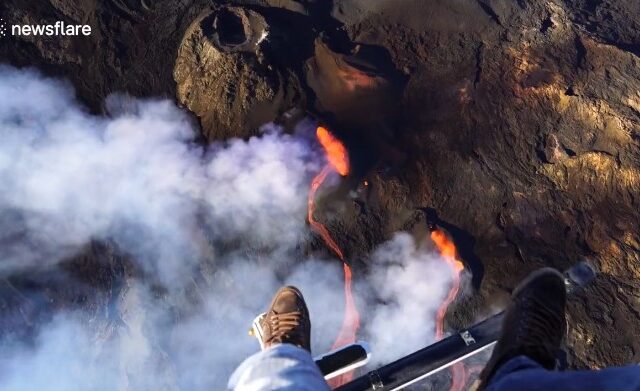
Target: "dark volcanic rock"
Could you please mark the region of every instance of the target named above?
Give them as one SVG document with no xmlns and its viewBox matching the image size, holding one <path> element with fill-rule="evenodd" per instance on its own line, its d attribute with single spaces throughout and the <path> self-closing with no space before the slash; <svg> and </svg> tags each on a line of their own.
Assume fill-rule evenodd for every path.
<svg viewBox="0 0 640 391">
<path fill-rule="evenodd" d="M 199 117 L 206 137 L 211 140 L 229 138 L 235 136 L 246 137 L 255 133 L 259 126 L 276 118 L 287 109 L 293 106 L 291 90 L 287 91 L 287 86 L 293 84 L 286 76 L 264 62 L 264 56 L 260 51 L 260 45 L 268 36 L 268 26 L 263 17 L 254 12 L 235 7 L 203 11 L 187 30 L 178 51 L 174 72 L 174 78 L 177 84 L 177 100 Z"/>
<path fill-rule="evenodd" d="M 364 259 L 368 251 L 415 217 L 417 208 L 434 207 L 442 220 L 460 233 L 458 240 L 475 241 L 475 254 L 483 261 L 484 277 L 471 299 L 461 302 L 448 318 L 452 328 L 468 325 L 504 296 L 529 271 L 545 264 L 564 269 L 584 256 L 592 258 L 602 272 L 592 287 L 571 301 L 571 365 L 590 368 L 638 361 L 640 355 L 640 205 L 640 4 L 631 0 L 475 0 L 394 1 L 337 0 L 333 2 L 280 0 L 233 1 L 230 9 L 198 1 L 43 1 L 36 5 L 10 0 L 0 4 L 0 12 L 7 21 L 22 22 L 58 19 L 90 23 L 96 33 L 89 39 L 0 40 L 0 59 L 13 64 L 35 66 L 70 79 L 83 100 L 97 111 L 106 95 L 117 90 L 137 96 L 174 96 L 201 119 L 203 135 L 209 140 L 252 135 L 259 123 L 274 120 L 291 107 L 311 111 L 330 124 L 346 142 L 358 168 L 341 192 L 357 194 L 336 207 L 343 217 L 329 224 L 350 256 Z M 34 311 L 20 293 L 21 286 L 4 283 L 4 307 L 24 307 L 27 314 Z M 255 38 L 264 24 L 269 32 L 265 42 Z M 362 58 L 358 45 L 377 55 Z"/>
<path fill-rule="evenodd" d="M 609 346 L 634 346 L 638 322 L 637 294 L 638 252 L 638 197 L 640 193 L 638 84 L 640 80 L 639 59 L 629 48 L 639 40 L 623 34 L 629 23 L 622 27 L 619 35 L 602 36 L 574 21 L 580 11 L 557 2 L 482 2 L 477 4 L 442 2 L 405 2 L 423 7 L 421 15 L 435 15 L 438 20 L 418 19 L 410 12 L 403 13 L 390 3 L 358 17 L 344 15 L 352 40 L 388 47 L 398 67 L 411 70 L 393 143 L 409 156 L 400 176 L 410 188 L 410 204 L 434 206 L 445 220 L 473 234 L 477 252 L 486 267 L 480 295 L 491 301 L 533 268 L 546 264 L 563 269 L 582 256 L 593 257 L 604 273 L 594 288 L 610 294 L 584 294 L 574 304 L 572 337 L 577 349 L 574 365 L 599 366 L 629 362 L 624 349 L 609 349 Z M 580 312 L 599 305 L 612 321 L 606 325 Z M 630 331 L 625 337 L 618 334 L 614 344 L 603 330 L 620 327 Z M 468 323 L 474 312 L 463 304 L 457 314 L 462 318 L 450 321 Z M 601 361 L 587 352 L 608 351 Z"/>
<path fill-rule="evenodd" d="M 186 27 L 192 20 L 194 11 L 189 8 L 191 1 L 149 1 L 145 0 L 125 1 L 121 0 L 99 1 L 49 1 L 27 2 L 20 0 L 11 0 L 0 3 L 0 12 L 9 24 L 34 24 L 54 22 L 60 20 L 68 24 L 88 24 L 92 26 L 92 35 L 88 37 L 14 37 L 0 41 L 0 58 L 20 66 L 34 66 L 71 80 L 79 96 L 95 111 L 100 111 L 102 103 L 107 95 L 114 92 L 126 92 L 136 96 L 159 96 L 174 97 L 175 89 L 172 79 L 173 64 L 178 44 Z"/>
</svg>

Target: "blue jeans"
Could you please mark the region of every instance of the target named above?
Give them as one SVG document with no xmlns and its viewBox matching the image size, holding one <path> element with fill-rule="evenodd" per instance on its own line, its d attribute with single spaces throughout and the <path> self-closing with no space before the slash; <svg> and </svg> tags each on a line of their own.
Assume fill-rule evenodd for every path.
<svg viewBox="0 0 640 391">
<path fill-rule="evenodd" d="M 613 391 L 640 390 L 640 366 L 631 366 L 605 369 L 596 371 L 572 371 L 560 372 L 548 371 L 532 360 L 524 356 L 519 356 L 507 362 L 499 368 L 485 391 L 571 391 L 600 390 Z M 257 353 L 244 361 L 231 377 L 228 386 L 228 390 L 241 391 L 328 391 L 329 388 L 308 351 L 288 344 L 281 344 Z"/>
<path fill-rule="evenodd" d="M 602 390 L 613 391 L 640 390 L 640 366 L 635 365 L 623 367 L 607 368 L 600 370 L 589 371 L 589 370 L 559 372 L 546 370 L 534 361 L 524 356 L 518 356 L 508 361 L 497 370 L 485 391 L 505 391 L 509 390 L 528 391 L 541 391 L 554 390 L 571 391 Z"/>
<path fill-rule="evenodd" d="M 309 352 L 305 350 L 290 344 L 278 344 L 255 354 L 247 359 L 238 367 L 229 380 L 228 389 L 236 391 L 326 391 L 330 390 L 324 378 Z"/>
</svg>

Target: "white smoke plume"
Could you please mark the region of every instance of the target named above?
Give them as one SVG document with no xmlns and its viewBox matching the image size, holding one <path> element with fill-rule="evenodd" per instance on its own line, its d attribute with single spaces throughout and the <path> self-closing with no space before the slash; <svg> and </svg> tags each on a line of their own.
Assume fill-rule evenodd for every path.
<svg viewBox="0 0 640 391">
<path fill-rule="evenodd" d="M 388 362 L 390 357 L 398 358 L 434 342 L 436 313 L 451 282 L 451 269 L 439 256 L 417 246 L 412 236 L 406 233 L 397 233 L 391 241 L 382 245 L 372 256 L 373 261 L 370 284 L 376 288 L 377 295 L 386 305 L 376 305 L 370 310 L 373 315 L 369 327 L 371 331 L 371 342 L 376 349 L 385 353 L 374 358 L 375 363 L 381 364 Z M 401 338 L 399 343 L 399 333 L 390 330 L 401 330 Z"/>
<path fill-rule="evenodd" d="M 336 262 L 305 257 L 299 248 L 310 234 L 305 222 L 307 191 L 312 176 L 323 164 L 306 136 L 282 134 L 275 126 L 267 127 L 261 136 L 203 147 L 194 142 L 195 132 L 188 115 L 167 101 L 126 101 L 114 96 L 107 103 L 111 116 L 92 116 L 83 109 L 66 83 L 46 78 L 34 71 L 0 66 L 0 277 L 56 268 L 59 263 L 79 252 L 90 240 L 107 241 L 132 258 L 143 274 L 129 277 L 115 304 L 116 321 L 74 310 L 59 310 L 40 329 L 32 343 L 4 338 L 0 350 L 0 388 L 4 390 L 222 390 L 232 369 L 259 347 L 246 333 L 253 317 L 264 310 L 276 288 L 286 282 L 300 287 L 308 300 L 313 324 L 313 348 L 317 354 L 330 347 L 342 321 L 343 290 L 341 266 Z M 371 341 L 377 364 L 395 359 L 433 341 L 435 312 L 450 284 L 450 271 L 442 260 L 417 247 L 410 235 L 399 234 L 372 254 L 372 272 L 356 282 L 355 295 L 365 320 L 360 334 Z M 155 289 L 159 283 L 168 293 L 159 296 Z"/>
</svg>

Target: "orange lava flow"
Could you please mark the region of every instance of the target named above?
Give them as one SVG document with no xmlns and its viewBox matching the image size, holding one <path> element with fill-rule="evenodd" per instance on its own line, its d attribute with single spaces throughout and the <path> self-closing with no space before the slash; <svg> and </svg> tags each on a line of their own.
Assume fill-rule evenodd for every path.
<svg viewBox="0 0 640 391">
<path fill-rule="evenodd" d="M 342 325 L 338 335 L 331 349 L 336 349 L 356 341 L 356 335 L 360 325 L 360 317 L 352 293 L 352 269 L 346 262 L 344 254 L 338 245 L 333 239 L 325 226 L 314 219 L 316 193 L 329 174 L 334 170 L 343 176 L 349 173 L 349 164 L 347 152 L 343 145 L 324 128 L 318 126 L 317 133 L 318 139 L 327 153 L 328 164 L 312 180 L 308 197 L 308 220 L 311 227 L 322 238 L 325 243 L 343 263 L 344 277 L 345 311 Z M 347 373 L 331 380 L 330 387 L 335 388 L 353 379 L 353 373 Z"/>
<path fill-rule="evenodd" d="M 449 240 L 443 232 L 439 230 L 435 230 L 431 232 L 431 238 L 435 244 L 438 250 L 447 263 L 451 266 L 453 273 L 453 278 L 452 285 L 447 295 L 447 296 L 438 309 L 436 321 L 436 340 L 441 340 L 444 336 L 444 318 L 449 306 L 455 299 L 458 293 L 460 286 L 460 273 L 464 268 L 463 264 L 455 258 L 456 256 L 456 250 L 455 246 L 451 240 Z"/>
<path fill-rule="evenodd" d="M 340 175 L 345 176 L 349 173 L 349 160 L 347 151 L 343 144 L 337 139 L 324 127 L 318 127 L 316 133 L 317 138 L 325 151 L 330 164 Z"/>
<path fill-rule="evenodd" d="M 437 229 L 431 232 L 431 238 L 444 259 L 450 266 L 452 270 L 452 284 L 445 299 L 438 308 L 436 320 L 436 340 L 441 340 L 444 336 L 444 318 L 451 303 L 455 300 L 460 288 L 460 274 L 464 267 L 463 263 L 456 259 L 457 252 L 454 243 L 448 238 L 444 232 Z M 467 376 L 465 367 L 462 362 L 458 362 L 451 367 L 451 375 L 452 381 L 450 391 L 460 391 L 465 387 Z"/>
<path fill-rule="evenodd" d="M 324 225 L 318 222 L 314 219 L 315 205 L 315 197 L 318 190 L 333 168 L 329 165 L 326 165 L 319 174 L 314 177 L 312 181 L 308 197 L 308 220 L 313 230 L 320 235 L 325 243 L 337 256 L 340 260 L 345 261 L 343 252 L 337 244 L 332 238 L 329 232 Z"/>
</svg>

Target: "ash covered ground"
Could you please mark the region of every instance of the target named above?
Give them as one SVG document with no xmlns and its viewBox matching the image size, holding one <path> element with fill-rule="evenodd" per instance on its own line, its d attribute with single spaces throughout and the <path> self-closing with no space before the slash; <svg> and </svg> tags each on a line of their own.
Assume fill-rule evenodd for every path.
<svg viewBox="0 0 640 391">
<path fill-rule="evenodd" d="M 399 231 L 411 229 L 428 213 L 452 236 L 471 276 L 468 291 L 447 313 L 449 329 L 464 328 L 504 305 L 512 288 L 529 272 L 546 264 L 563 270 L 587 256 L 602 272 L 591 286 L 570 300 L 569 365 L 581 369 L 640 362 L 640 3 L 629 0 L 397 0 L 393 1 L 349 0 L 253 0 L 229 2 L 120 0 L 96 1 L 56 0 L 31 2 L 6 0 L 0 6 L 3 19 L 25 24 L 51 20 L 91 24 L 92 37 L 58 37 L 49 40 L 18 37 L 0 40 L 0 61 L 19 67 L 35 67 L 48 75 L 70 79 L 79 100 L 94 114 L 109 114 L 104 100 L 113 93 L 172 99 L 193 114 L 201 144 L 257 135 L 260 124 L 275 122 L 288 129 L 305 116 L 314 116 L 329 127 L 348 147 L 354 170 L 318 211 L 359 274 L 369 271 L 368 254 Z M 94 242 L 62 264 L 66 274 L 83 283 L 72 287 L 49 272 L 24 272 L 2 278 L 0 308 L 13 315 L 1 321 L 3 333 L 32 333 L 54 308 L 85 307 L 97 313 L 116 311 L 105 316 L 115 323 L 119 316 L 112 304 L 118 301 L 129 277 L 138 273 L 133 262 L 108 243 Z M 310 248 L 324 247 L 317 238 Z"/>
</svg>

